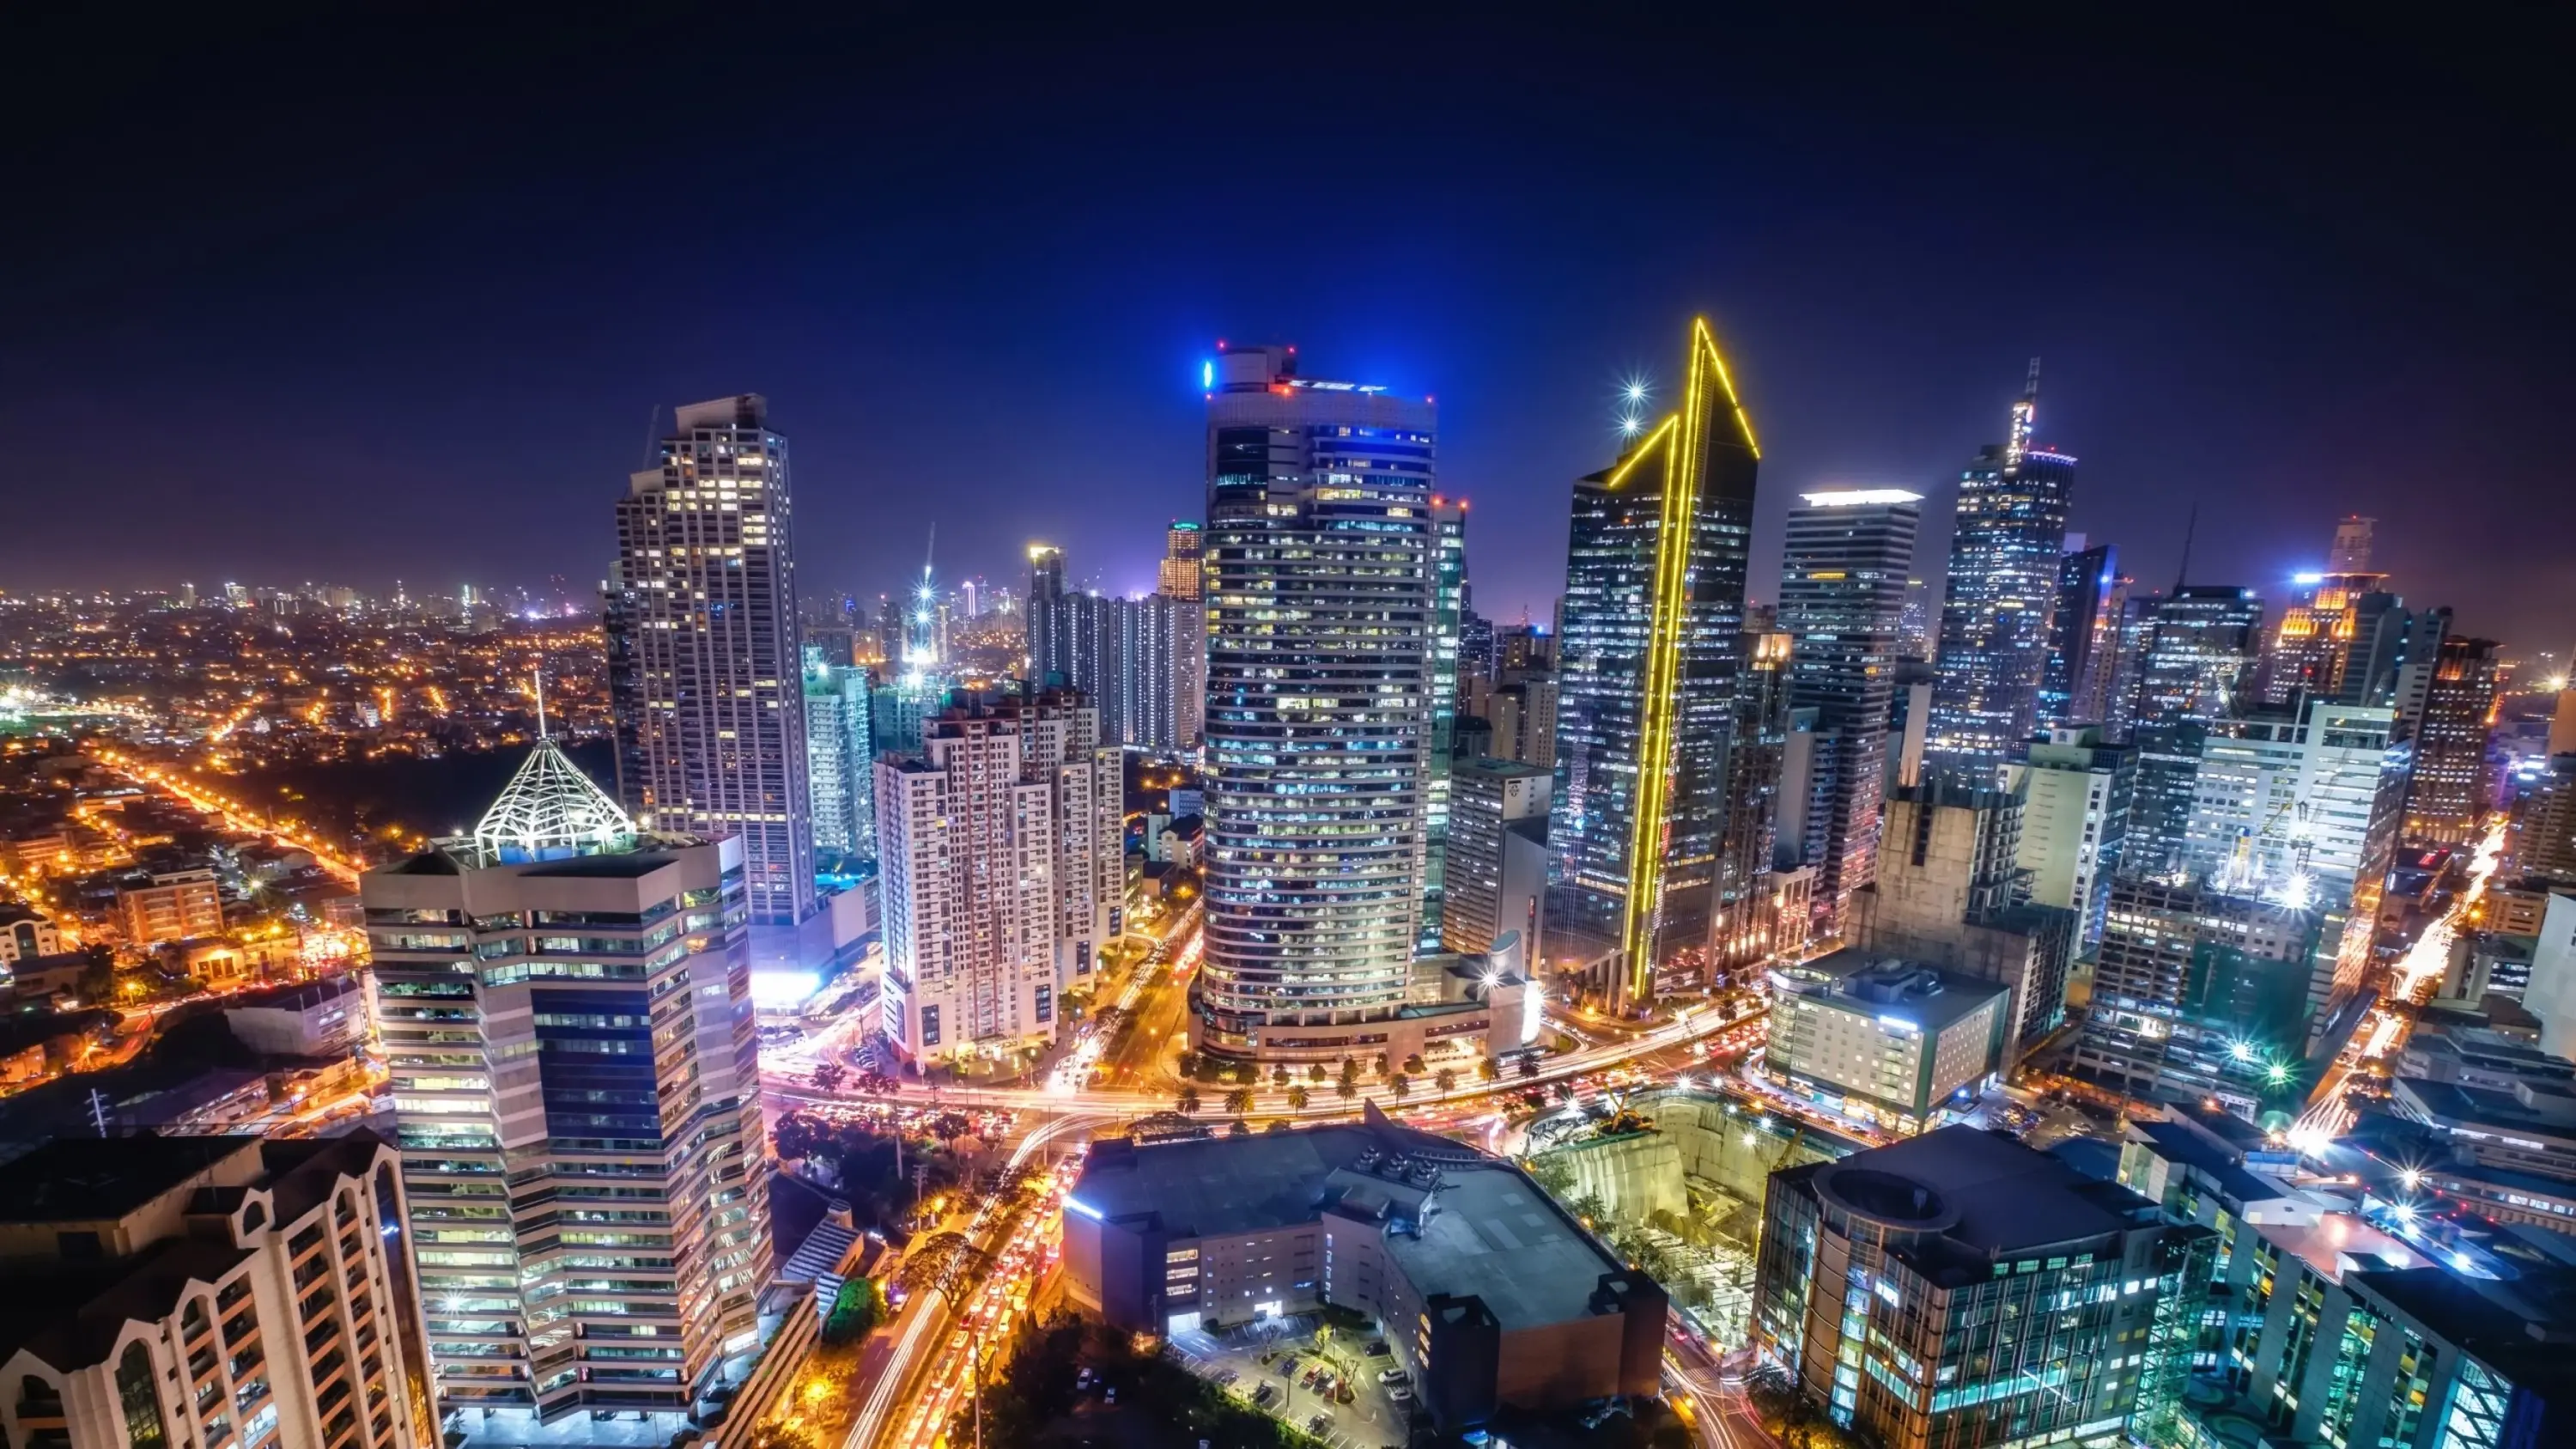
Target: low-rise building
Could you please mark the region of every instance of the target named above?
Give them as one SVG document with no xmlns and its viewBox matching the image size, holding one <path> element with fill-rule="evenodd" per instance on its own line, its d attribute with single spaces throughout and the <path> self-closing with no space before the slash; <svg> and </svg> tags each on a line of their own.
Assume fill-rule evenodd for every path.
<svg viewBox="0 0 2576 1449">
<path fill-rule="evenodd" d="M 1844 950 L 1803 966 L 1775 970 L 1765 1073 L 1791 1091 L 1884 1130 L 1909 1134 L 1942 1124 L 1946 1103 L 1973 1101 L 2002 1069 L 2011 991 L 2003 985 L 1900 960 L 1872 960 L 1858 950 Z"/>
<path fill-rule="evenodd" d="M 426 1449 L 439 1442 L 428 1408 L 418 1305 L 413 1299 L 397 1154 L 363 1130 L 340 1138 L 269 1141 L 251 1137 L 67 1138 L 19 1159 L 0 1180 L 0 1281 L 9 1289 L 0 1318 L 0 1428 L 11 1445 L 83 1449 L 200 1445 L 245 1449 Z"/>
<path fill-rule="evenodd" d="M 227 998 L 223 1013 L 234 1036 L 252 1049 L 272 1056 L 329 1057 L 347 1054 L 365 1034 L 367 997 L 357 973 L 346 974 Z"/>
<path fill-rule="evenodd" d="M 129 943 L 146 948 L 165 942 L 220 935 L 224 927 L 223 910 L 214 870 L 207 867 L 186 867 L 138 873 L 117 883 L 116 909 Z"/>
<path fill-rule="evenodd" d="M 1290 1316 L 1334 1304 L 1376 1318 L 1444 1430 L 1481 1425 L 1502 1408 L 1546 1412 L 1613 1395 L 1657 1393 L 1668 1299 L 1647 1275 L 1622 1265 L 1516 1166 L 1448 1139 L 1394 1125 L 1370 1106 L 1363 1122 L 1233 1137 L 1097 1143 L 1064 1207 L 1064 1257 L 1070 1301 L 1115 1326 L 1156 1333 Z"/>
<path fill-rule="evenodd" d="M 14 966 L 21 961 L 61 953 L 60 932 L 51 920 L 31 907 L 19 902 L 0 902 L 0 965 Z"/>
</svg>

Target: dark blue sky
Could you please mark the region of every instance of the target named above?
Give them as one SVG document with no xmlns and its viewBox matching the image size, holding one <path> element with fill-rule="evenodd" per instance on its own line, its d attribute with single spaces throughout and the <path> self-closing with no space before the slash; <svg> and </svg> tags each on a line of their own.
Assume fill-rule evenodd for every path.
<svg viewBox="0 0 2576 1449">
<path fill-rule="evenodd" d="M 2024 14 L 1813 30 L 1716 12 L 1683 27 L 1630 12 L 1309 12 L 1031 21 L 960 5 L 831 12 L 642 5 L 610 23 L 466 9 L 281 8 L 161 29 L 60 16 L 21 34 L 6 108 L 14 197 L 0 278 L 0 424 L 18 444 L 0 487 L 16 543 L 0 554 L 0 588 L 318 579 L 437 588 L 596 579 L 609 553 L 609 506 L 670 404 L 757 389 L 794 445 L 804 585 L 876 593 L 915 568 L 935 518 L 943 570 L 1012 579 L 1022 543 L 1047 537 L 1113 590 L 1147 585 L 1163 519 L 1197 511 L 1200 363 L 1215 337 L 1296 341 L 1309 369 L 1439 396 L 1445 486 L 1474 500 L 1470 563 L 1486 613 L 1543 612 L 1560 579 L 1567 480 L 1608 459 L 1614 383 L 1632 369 L 1669 383 L 1694 310 L 1716 323 L 1766 451 L 1757 591 L 1770 591 L 1780 512 L 1798 489 L 1846 482 L 1933 488 L 1999 429 L 2029 355 L 2046 356 L 2042 436 L 2081 456 L 2076 522 L 2155 583 L 2170 579 L 2189 502 L 2203 506 L 2193 578 L 2271 587 L 2318 556 L 2337 512 L 2374 512 L 2399 589 L 2523 647 L 2563 649 L 2576 631 L 2576 506 L 2563 437 L 2576 389 L 2563 258 L 2570 152 L 2539 35 L 2322 30 L 2213 11 L 2141 31 L 2054 32 Z"/>
</svg>

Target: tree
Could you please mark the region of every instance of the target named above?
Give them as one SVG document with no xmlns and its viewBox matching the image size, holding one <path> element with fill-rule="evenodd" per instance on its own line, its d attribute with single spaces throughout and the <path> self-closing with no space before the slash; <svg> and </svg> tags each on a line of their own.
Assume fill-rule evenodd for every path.
<svg viewBox="0 0 2576 1449">
<path fill-rule="evenodd" d="M 1404 1071 L 1418 1075 L 1426 1069 L 1424 1061 L 1419 1053 L 1409 1054 L 1404 1063 Z"/>
<path fill-rule="evenodd" d="M 1382 1051 L 1375 1055 L 1372 1069 L 1374 1074 L 1382 1078 L 1386 1077 L 1390 1071 L 1390 1058 L 1388 1053 Z"/>
<path fill-rule="evenodd" d="M 882 1320 L 884 1304 L 880 1290 L 874 1280 L 859 1276 L 843 1284 L 820 1331 L 822 1342 L 829 1344 L 849 1343 L 864 1337 Z"/>
<path fill-rule="evenodd" d="M 1327 1069 L 1319 1062 L 1311 1065 L 1309 1069 L 1309 1077 L 1312 1082 L 1319 1085 L 1324 1083 L 1330 1078 Z"/>
<path fill-rule="evenodd" d="M 1274 1088 L 1285 1088 L 1289 1085 L 1290 1077 L 1289 1068 L 1283 1064 L 1274 1066 L 1271 1076 Z"/>
<path fill-rule="evenodd" d="M 828 1061 L 818 1066 L 813 1073 L 814 1086 L 825 1092 L 837 1092 L 849 1077 L 849 1069 L 841 1063 Z"/>
<path fill-rule="evenodd" d="M 1178 1075 L 1185 1079 L 1195 1076 L 1199 1065 L 1199 1056 L 1195 1052 L 1184 1050 L 1175 1059 L 1175 1069 Z"/>
<path fill-rule="evenodd" d="M 1535 1079 L 1539 1072 L 1539 1062 L 1535 1051 L 1522 1055 L 1518 1060 L 1518 1073 L 1523 1080 Z"/>
<path fill-rule="evenodd" d="M 1200 1110 L 1201 1102 L 1200 1094 L 1194 1086 L 1185 1085 L 1177 1091 L 1175 1098 L 1175 1109 L 1183 1115 L 1193 1115 Z"/>
<path fill-rule="evenodd" d="M 1308 1088 L 1303 1085 L 1292 1085 L 1287 1088 L 1286 1097 L 1287 1105 L 1292 1112 L 1302 1112 L 1308 1107 L 1310 1096 Z"/>
<path fill-rule="evenodd" d="M 773 1148 L 780 1161 L 791 1161 L 811 1156 L 820 1140 L 814 1120 L 802 1113 L 791 1111 L 780 1117 L 771 1131 Z"/>
<path fill-rule="evenodd" d="M 1236 1087 L 1227 1093 L 1224 1105 L 1227 1112 L 1239 1118 L 1253 1108 L 1255 1096 L 1254 1091 L 1249 1087 Z"/>
<path fill-rule="evenodd" d="M 1438 1091 L 1444 1095 L 1451 1093 L 1457 1084 L 1458 1076 L 1454 1068 L 1443 1067 L 1436 1074 L 1434 1080 Z"/>
<path fill-rule="evenodd" d="M 1229 1124 L 1228 1135 L 1238 1137 L 1251 1135 L 1251 1131 L 1247 1122 L 1238 1117 Z"/>
<path fill-rule="evenodd" d="M 1488 1083 L 1496 1081 L 1501 1074 L 1500 1063 L 1490 1055 L 1481 1058 L 1477 1065 L 1477 1073 L 1480 1081 Z"/>
<path fill-rule="evenodd" d="M 1400 1101 L 1408 1096 L 1411 1088 L 1411 1078 L 1401 1073 L 1397 1073 L 1388 1080 L 1388 1087 L 1392 1095 Z"/>
<path fill-rule="evenodd" d="M 930 1125 L 930 1133 L 944 1144 L 952 1145 L 973 1131 L 973 1124 L 962 1113 L 944 1112 L 937 1116 Z"/>
<path fill-rule="evenodd" d="M 939 1292 L 956 1301 L 962 1288 L 981 1277 L 991 1267 L 991 1258 L 959 1232 L 934 1233 L 911 1247 L 896 1272 L 895 1281 L 910 1296 Z"/>
<path fill-rule="evenodd" d="M 857 1090 L 863 1095 L 876 1096 L 893 1095 L 899 1088 L 895 1078 L 881 1071 L 871 1069 L 862 1073 L 856 1081 Z"/>
<path fill-rule="evenodd" d="M 1339 1077 L 1336 1083 L 1336 1091 L 1339 1096 L 1346 1100 L 1356 1096 L 1359 1089 L 1359 1069 L 1355 1060 L 1346 1057 L 1343 1060 Z"/>
</svg>

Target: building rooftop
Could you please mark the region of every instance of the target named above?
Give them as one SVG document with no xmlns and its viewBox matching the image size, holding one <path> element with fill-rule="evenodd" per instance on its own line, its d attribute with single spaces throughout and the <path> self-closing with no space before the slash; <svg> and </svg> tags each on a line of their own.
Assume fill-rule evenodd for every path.
<svg viewBox="0 0 2576 1449">
<path fill-rule="evenodd" d="M 1552 768 L 1512 760 L 1486 756 L 1454 760 L 1451 766 L 1452 776 L 1474 776 L 1499 779 L 1526 778 L 1540 776 L 1552 776 Z"/>
<path fill-rule="evenodd" d="M 2519 1385 L 2534 1390 L 2556 1408 L 2576 1399 L 2576 1365 L 2571 1365 L 2566 1342 L 2576 1331 L 2576 1276 L 2552 1273 L 2528 1274 L 2511 1282 L 2472 1278 L 2437 1267 L 2356 1271 L 2343 1284 L 2362 1298 L 2382 1303 L 2472 1354 Z"/>
<path fill-rule="evenodd" d="M 1364 1122 L 1235 1137 L 1191 1138 L 1095 1150 L 1073 1192 L 1072 1209 L 1113 1221 L 1154 1213 L 1172 1238 L 1210 1238 L 1321 1220 L 1326 1210 L 1390 1225 L 1385 1247 L 1421 1294 L 1479 1298 L 1506 1331 L 1586 1316 L 1604 1276 L 1629 1272 L 1516 1167 L 1448 1139 L 1393 1124 L 1370 1107 Z"/>
<path fill-rule="evenodd" d="M 0 1178 L 0 1222 L 20 1224 L 98 1220 L 122 1216 L 237 1154 L 257 1149 L 261 1139 L 238 1136 L 68 1137 L 51 1141 L 12 1161 Z"/>
<path fill-rule="evenodd" d="M 1954 1284 L 1983 1278 L 1993 1261 L 2117 1234 L 2157 1222 L 2155 1204 L 2125 1187 L 2091 1178 L 2054 1156 L 2028 1148 L 2006 1136 L 1967 1126 L 1952 1126 L 1828 1163 L 1812 1164 L 1774 1174 L 1774 1180 L 1803 1186 L 1848 1211 L 1911 1234 L 1938 1234 L 1937 1238 L 1916 1238 L 1898 1254 L 1929 1280 Z"/>
<path fill-rule="evenodd" d="M 2311 1224 L 2264 1224 L 2254 1227 L 2259 1237 L 2296 1256 L 2327 1281 L 2340 1283 L 2347 1271 L 2378 1268 L 2397 1269 L 2424 1267 L 2429 1260 L 2399 1240 L 2350 1213 L 2330 1213 Z"/>
<path fill-rule="evenodd" d="M 1873 958 L 1859 948 L 1846 948 L 1807 964 L 1799 974 L 1815 973 L 1832 979 L 1811 984 L 1792 976 L 1792 988 L 1811 1000 L 1843 1010 L 1898 1021 L 1935 1034 L 1993 1002 L 2010 996 L 2008 986 L 1893 958 Z"/>
</svg>

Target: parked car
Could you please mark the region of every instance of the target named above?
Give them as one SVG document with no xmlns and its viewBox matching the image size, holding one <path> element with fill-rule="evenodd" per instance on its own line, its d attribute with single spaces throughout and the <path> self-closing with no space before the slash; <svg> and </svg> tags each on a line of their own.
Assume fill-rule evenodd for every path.
<svg viewBox="0 0 2576 1449">
<path fill-rule="evenodd" d="M 1381 1339 L 1370 1342 L 1364 1350 L 1365 1355 L 1371 1357 L 1387 1357 L 1391 1355 L 1391 1349 L 1387 1342 Z"/>
<path fill-rule="evenodd" d="M 1252 1401 L 1256 1406 L 1265 1408 L 1279 1396 L 1276 1386 L 1268 1383 L 1262 1383 L 1256 1391 Z"/>
<path fill-rule="evenodd" d="M 1308 1420 L 1306 1426 L 1308 1433 L 1320 1439 L 1330 1433 L 1333 1421 L 1329 1415 L 1318 1413 Z"/>
</svg>

